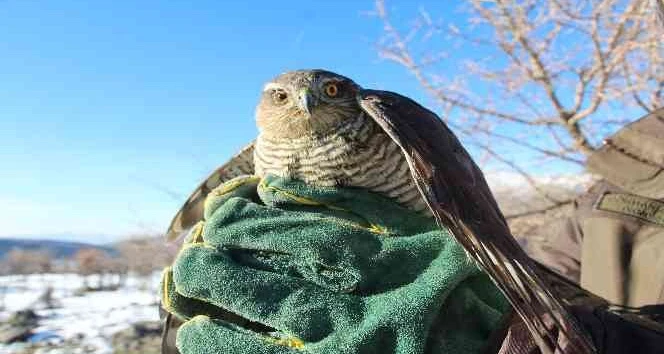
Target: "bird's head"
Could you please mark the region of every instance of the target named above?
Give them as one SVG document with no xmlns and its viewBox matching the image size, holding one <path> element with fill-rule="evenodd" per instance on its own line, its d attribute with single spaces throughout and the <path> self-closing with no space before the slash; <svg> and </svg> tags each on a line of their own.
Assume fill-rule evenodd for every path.
<svg viewBox="0 0 664 354">
<path fill-rule="evenodd" d="M 256 118 L 258 129 L 264 136 L 277 139 L 284 138 L 291 139 L 306 136 L 324 136 L 349 120 L 356 118 L 362 111 L 355 97 L 360 87 L 350 79 L 332 72 L 321 70 L 299 70 L 284 73 L 265 84 L 260 101 L 256 109 Z"/>
</svg>

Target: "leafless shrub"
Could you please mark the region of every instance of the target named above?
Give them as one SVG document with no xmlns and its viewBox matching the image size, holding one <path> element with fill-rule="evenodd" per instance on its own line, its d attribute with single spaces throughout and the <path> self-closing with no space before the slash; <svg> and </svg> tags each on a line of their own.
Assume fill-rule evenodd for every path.
<svg viewBox="0 0 664 354">
<path fill-rule="evenodd" d="M 51 253 L 46 250 L 26 250 L 17 248 L 9 251 L 5 256 L 1 266 L 3 274 L 15 274 L 19 275 L 36 274 L 43 274 L 51 271 L 52 265 L 52 258 Z"/>
<path fill-rule="evenodd" d="M 126 267 L 121 259 L 112 257 L 106 252 L 100 249 L 94 248 L 82 248 L 74 256 L 77 266 L 77 271 L 79 275 L 83 277 L 84 285 L 85 290 L 98 290 L 115 289 L 123 283 L 126 272 Z M 97 281 L 94 286 L 90 284 L 89 279 L 92 275 L 96 276 Z"/>
<path fill-rule="evenodd" d="M 119 243 L 115 246 L 119 250 L 121 259 L 129 271 L 141 277 L 145 280 L 155 272 L 162 269 L 172 261 L 172 254 L 167 251 L 163 236 L 158 235 L 156 236 L 149 235 L 143 236 L 138 235 Z"/>
</svg>

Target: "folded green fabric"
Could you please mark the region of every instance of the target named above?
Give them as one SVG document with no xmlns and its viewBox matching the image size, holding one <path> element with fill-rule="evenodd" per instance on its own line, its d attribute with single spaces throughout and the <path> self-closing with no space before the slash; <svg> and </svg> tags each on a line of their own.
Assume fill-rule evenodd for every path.
<svg viewBox="0 0 664 354">
<path fill-rule="evenodd" d="M 172 267 L 164 272 L 163 301 L 166 309 L 187 321 L 178 331 L 177 344 L 182 353 L 354 353 L 479 353 L 509 307 L 505 299 L 448 233 L 439 229 L 431 219 L 404 208 L 388 199 L 361 189 L 312 187 L 296 181 L 269 176 L 262 180 L 252 177 L 242 177 L 231 181 L 214 190 L 206 200 L 205 221 L 194 229 Z"/>
</svg>

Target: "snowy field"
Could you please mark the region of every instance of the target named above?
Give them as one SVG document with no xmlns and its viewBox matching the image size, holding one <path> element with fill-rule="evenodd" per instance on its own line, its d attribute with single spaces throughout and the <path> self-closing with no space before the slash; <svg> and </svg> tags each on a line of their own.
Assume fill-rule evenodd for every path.
<svg viewBox="0 0 664 354">
<path fill-rule="evenodd" d="M 155 273 L 150 279 L 140 279 L 130 276 L 123 287 L 115 291 L 103 291 L 89 292 L 77 296 L 77 290 L 83 286 L 82 278 L 75 274 L 51 274 L 23 276 L 12 276 L 0 277 L 0 298 L 4 290 L 4 308 L 0 313 L 0 321 L 6 320 L 12 312 L 32 307 L 48 286 L 53 288 L 52 296 L 57 306 L 53 309 L 45 309 L 44 306 L 36 307 L 36 313 L 40 316 L 39 325 L 30 339 L 34 341 L 51 341 L 55 343 L 73 340 L 81 343 L 80 353 L 112 353 L 110 342 L 112 335 L 118 331 L 126 328 L 132 323 L 140 321 L 151 321 L 158 320 L 158 294 L 159 274 Z M 25 347 L 26 343 L 17 343 L 9 345 L 0 344 L 0 354 L 18 353 Z M 66 350 L 48 349 L 37 353 L 72 353 L 71 349 Z M 90 283 L 95 284 L 95 279 L 90 277 Z"/>
</svg>

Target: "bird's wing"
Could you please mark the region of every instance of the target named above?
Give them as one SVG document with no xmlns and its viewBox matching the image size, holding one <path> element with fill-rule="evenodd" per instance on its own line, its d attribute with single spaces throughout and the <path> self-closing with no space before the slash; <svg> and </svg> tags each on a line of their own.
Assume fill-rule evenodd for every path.
<svg viewBox="0 0 664 354">
<path fill-rule="evenodd" d="M 358 102 L 365 112 L 372 117 L 401 148 L 407 159 L 413 177 L 419 190 L 440 226 L 449 229 L 457 240 L 485 271 L 506 296 L 522 319 L 543 353 L 552 353 L 557 349 L 564 353 L 594 353 L 595 349 L 587 333 L 581 329 L 577 321 L 563 305 L 560 298 L 553 295 L 550 282 L 544 281 L 547 276 L 523 251 L 512 236 L 505 220 L 479 168 L 452 132 L 437 115 L 408 98 L 395 93 L 371 90 L 361 90 L 358 94 Z M 567 339 L 570 345 L 563 349 L 558 345 L 559 335 Z"/>
<path fill-rule="evenodd" d="M 254 143 L 251 143 L 226 163 L 217 169 L 212 173 L 194 190 L 180 209 L 173 218 L 169 226 L 166 234 L 167 240 L 172 241 L 176 239 L 181 235 L 186 232 L 199 221 L 203 219 L 203 206 L 206 197 L 211 190 L 228 180 L 241 175 L 254 174 L 253 154 L 254 148 Z"/>
</svg>

